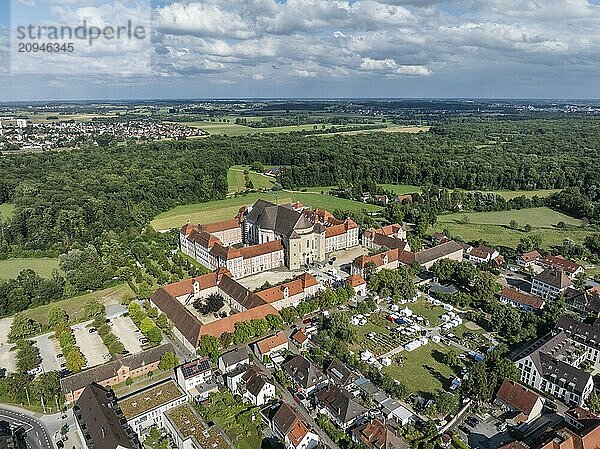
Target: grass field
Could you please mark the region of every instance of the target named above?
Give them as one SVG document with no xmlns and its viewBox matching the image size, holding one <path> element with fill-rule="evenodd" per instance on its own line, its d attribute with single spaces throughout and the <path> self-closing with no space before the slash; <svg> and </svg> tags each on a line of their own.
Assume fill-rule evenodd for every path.
<svg viewBox="0 0 600 449">
<path fill-rule="evenodd" d="M 447 387 L 454 374 L 452 369 L 439 361 L 439 356 L 447 352 L 451 349 L 445 345 L 430 343 L 411 352 L 403 351 L 400 353 L 403 357 L 403 362 L 401 366 L 395 363 L 388 367 L 383 368 L 383 372 L 387 372 L 395 378 L 407 385 L 412 391 L 430 393 Z"/>
<path fill-rule="evenodd" d="M 444 307 L 435 306 L 424 299 L 420 298 L 414 303 L 405 304 L 410 309 L 416 314 L 423 317 L 429 321 L 431 326 L 438 326 L 441 322 L 440 316 L 445 313 Z"/>
<path fill-rule="evenodd" d="M 474 224 L 507 225 L 515 219 L 520 227 L 528 224 L 535 228 L 551 228 L 559 222 L 563 222 L 568 225 L 579 226 L 582 221 L 545 207 L 504 211 L 480 212 L 472 212 L 456 213 L 438 216 L 438 222 L 443 223 L 460 223 L 465 217 L 469 220 L 465 223 Z"/>
<path fill-rule="evenodd" d="M 124 297 L 133 297 L 134 294 L 127 284 L 122 284 L 117 286 L 70 298 L 48 304 L 31 309 L 22 312 L 22 314 L 35 320 L 43 324 L 47 324 L 48 310 L 54 306 L 59 306 L 65 310 L 69 316 L 71 322 L 80 322 L 83 318 L 85 304 L 92 299 L 99 299 L 105 306 L 110 305 L 119 304 Z"/>
<path fill-rule="evenodd" d="M 401 185 L 391 184 L 382 184 L 381 187 L 386 190 L 391 191 L 396 194 L 399 195 L 411 193 L 416 193 L 421 192 L 421 187 L 412 185 L 400 184 Z"/>
<path fill-rule="evenodd" d="M 227 174 L 229 193 L 238 193 L 247 190 L 246 185 L 246 179 L 244 173 L 244 169 L 249 171 L 248 176 L 254 187 L 254 189 L 271 189 L 275 184 L 273 179 L 261 173 L 251 171 L 248 166 L 238 165 L 230 167 Z"/>
<path fill-rule="evenodd" d="M 15 205 L 8 203 L 3 203 L 1 204 L 0 205 L 0 219 L 4 219 L 11 218 L 14 214 L 15 209 Z"/>
<path fill-rule="evenodd" d="M 228 136 L 235 136 L 251 134 L 266 133 L 287 133 L 292 131 L 313 130 L 315 125 L 315 124 L 294 125 L 264 128 L 253 128 L 246 126 L 238 125 L 234 123 L 235 119 L 231 119 L 230 123 L 203 121 L 179 122 L 179 124 L 200 128 L 210 134 L 224 134 Z M 329 128 L 336 125 L 325 124 L 327 128 Z M 317 125 L 320 130 L 322 124 L 317 124 Z"/>
<path fill-rule="evenodd" d="M 39 275 L 43 277 L 49 277 L 54 269 L 59 269 L 59 263 L 58 259 L 52 258 L 12 258 L 14 259 L 0 260 L 0 279 L 15 279 L 21 271 L 25 269 L 32 269 Z"/>
<path fill-rule="evenodd" d="M 565 230 L 545 228 L 535 228 L 529 233 L 519 230 L 513 230 L 501 225 L 477 224 L 443 223 L 438 222 L 436 225 L 430 228 L 429 233 L 442 232 L 447 229 L 452 237 L 459 237 L 465 241 L 476 241 L 481 240 L 493 245 L 500 245 L 514 248 L 518 245 L 521 238 L 525 236 L 538 235 L 542 238 L 542 247 L 547 248 L 560 244 L 568 238 L 581 244 L 590 233 L 589 231 L 579 230 Z"/>
<path fill-rule="evenodd" d="M 203 224 L 233 218 L 242 205 L 252 204 L 259 199 L 276 202 L 276 194 L 272 192 L 265 193 L 254 192 L 246 195 L 203 203 L 180 206 L 158 215 L 151 223 L 154 229 L 160 230 L 176 228 L 188 222 Z M 365 209 L 373 211 L 380 210 L 380 207 L 359 202 L 335 197 L 330 195 L 311 192 L 299 192 L 279 191 L 277 194 L 279 205 L 297 201 L 313 208 L 324 208 L 330 211 L 338 208 L 347 210 L 354 209 Z"/>
<path fill-rule="evenodd" d="M 428 126 L 414 126 L 392 125 L 388 125 L 388 128 L 370 129 L 362 130 L 346 131 L 335 133 L 322 134 L 323 136 L 342 135 L 353 135 L 367 133 L 383 132 L 386 133 L 406 133 L 413 134 L 421 132 L 425 132 L 429 131 L 430 127 Z"/>
</svg>

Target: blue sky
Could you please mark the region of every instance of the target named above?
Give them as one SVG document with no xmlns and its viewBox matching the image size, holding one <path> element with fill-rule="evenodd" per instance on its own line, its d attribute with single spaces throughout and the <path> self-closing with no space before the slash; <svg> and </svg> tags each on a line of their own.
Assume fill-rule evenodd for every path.
<svg viewBox="0 0 600 449">
<path fill-rule="evenodd" d="M 0 76 L 0 100 L 164 98 L 301 97 L 491 97 L 514 98 L 600 98 L 600 0 L 201 0 L 152 0 L 154 41 L 139 45 L 104 42 L 72 56 L 12 61 L 12 74 Z M 13 26 L 17 18 L 35 23 L 85 20 L 104 25 L 122 23 L 126 18 L 144 16 L 136 8 L 149 7 L 148 0 L 13 0 Z M 0 9 L 0 26 L 7 21 L 7 9 Z"/>
</svg>

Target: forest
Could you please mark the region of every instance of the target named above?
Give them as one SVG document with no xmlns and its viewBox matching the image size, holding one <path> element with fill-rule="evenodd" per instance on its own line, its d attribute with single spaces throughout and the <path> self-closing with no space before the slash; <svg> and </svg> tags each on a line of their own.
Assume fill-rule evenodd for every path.
<svg viewBox="0 0 600 449">
<path fill-rule="evenodd" d="M 154 216 L 175 206 L 224 198 L 227 193 L 227 168 L 234 164 L 283 166 L 279 180 L 283 188 L 294 189 L 311 186 L 399 183 L 427 186 L 414 204 L 385 209 L 384 216 L 391 220 L 408 217 L 426 229 L 439 210 L 447 210 L 457 202 L 484 210 L 530 207 L 541 200 L 518 198 L 505 202 L 497 196 L 451 193 L 451 189 L 460 188 L 470 190 L 565 189 L 543 201 L 550 206 L 593 223 L 600 222 L 600 179 L 597 163 L 600 158 L 600 120 L 580 116 L 576 118 L 452 118 L 437 122 L 429 132 L 413 134 L 379 133 L 321 137 L 295 134 L 270 134 L 229 137 L 219 136 L 194 140 L 103 146 L 71 151 L 24 154 L 0 157 L 0 203 L 15 204 L 14 217 L 0 221 L 0 258 L 14 257 L 59 256 L 65 276 L 46 284 L 28 274 L 21 279 L 2 284 L 0 291 L 12 290 L 11 285 L 19 284 L 19 308 L 47 302 L 60 289 L 68 296 L 90 288 L 101 288 L 111 282 L 128 280 L 145 297 L 154 285 L 172 281 L 199 270 L 187 261 L 170 257 L 168 251 L 171 235 L 157 236 L 147 225 Z M 596 238 L 587 245 L 593 253 L 599 246 Z M 15 312 L 6 306 L 6 295 L 2 294 L 5 305 L 0 313 Z M 145 274 L 136 266 L 136 261 L 145 266 Z"/>
</svg>

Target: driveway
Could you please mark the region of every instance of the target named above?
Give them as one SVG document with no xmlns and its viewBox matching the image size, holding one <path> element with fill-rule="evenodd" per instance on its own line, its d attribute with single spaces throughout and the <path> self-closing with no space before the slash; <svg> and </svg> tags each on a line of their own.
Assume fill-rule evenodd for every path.
<svg viewBox="0 0 600 449">
<path fill-rule="evenodd" d="M 0 348 L 5 345 L 8 344 L 8 334 L 12 325 L 13 317 L 9 317 L 1 319 L 0 320 Z"/>
<path fill-rule="evenodd" d="M 85 367 L 91 367 L 105 363 L 110 357 L 108 352 L 102 340 L 97 332 L 90 333 L 88 328 L 83 324 L 73 327 L 76 342 L 87 362 Z"/>
<path fill-rule="evenodd" d="M 117 338 L 121 341 L 127 351 L 128 351 L 132 354 L 138 353 L 142 351 L 142 347 L 138 339 L 143 336 L 140 331 L 136 333 L 137 328 L 130 318 L 127 316 L 119 316 L 111 319 L 112 327 L 112 331 Z"/>
<path fill-rule="evenodd" d="M 57 359 L 56 355 L 62 352 L 58 341 L 54 338 L 49 338 L 53 335 L 50 333 L 32 338 L 39 350 L 42 361 L 41 365 L 44 372 L 55 371 L 61 371 L 60 364 L 65 362 L 64 358 Z"/>
</svg>

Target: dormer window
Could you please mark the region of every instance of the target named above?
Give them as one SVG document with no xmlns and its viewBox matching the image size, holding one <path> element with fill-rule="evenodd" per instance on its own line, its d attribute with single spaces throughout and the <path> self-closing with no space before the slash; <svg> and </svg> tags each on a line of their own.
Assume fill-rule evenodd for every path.
<svg viewBox="0 0 600 449">
<path fill-rule="evenodd" d="M 288 298 L 289 296 L 289 287 L 285 286 L 283 290 L 284 298 Z"/>
</svg>

